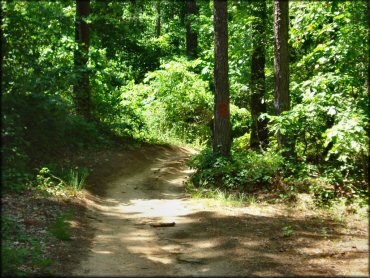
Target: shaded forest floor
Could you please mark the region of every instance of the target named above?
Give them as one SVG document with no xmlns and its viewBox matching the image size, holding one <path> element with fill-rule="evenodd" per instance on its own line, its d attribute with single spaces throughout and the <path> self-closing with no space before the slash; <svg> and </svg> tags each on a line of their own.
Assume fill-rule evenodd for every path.
<svg viewBox="0 0 370 278">
<path fill-rule="evenodd" d="M 2 197 L 3 215 L 11 215 L 18 219 L 21 228 L 37 237 L 41 237 L 46 254 L 55 260 L 49 267 L 51 272 L 64 275 L 145 276 L 184 276 L 188 275 L 203 276 L 277 276 L 322 275 L 326 276 L 347 275 L 366 276 L 368 272 L 368 229 L 367 220 L 348 216 L 344 221 L 335 221 L 323 213 L 311 210 L 299 203 L 292 205 L 258 203 L 243 207 L 224 206 L 220 202 L 203 199 L 191 199 L 184 189 L 184 183 L 192 172 L 185 165 L 193 151 L 185 148 L 144 145 L 140 148 L 95 152 L 77 159 L 79 164 L 93 169 L 88 182 L 88 190 L 73 200 L 39 196 L 31 191 L 22 195 L 10 194 Z M 46 231 L 58 213 L 64 213 L 71 209 L 74 211 L 70 224 L 71 228 L 71 240 L 63 241 L 53 238 Z M 170 227 L 152 227 L 162 223 L 167 224 L 176 223 Z M 25 270 L 30 267 L 25 264 Z"/>
</svg>

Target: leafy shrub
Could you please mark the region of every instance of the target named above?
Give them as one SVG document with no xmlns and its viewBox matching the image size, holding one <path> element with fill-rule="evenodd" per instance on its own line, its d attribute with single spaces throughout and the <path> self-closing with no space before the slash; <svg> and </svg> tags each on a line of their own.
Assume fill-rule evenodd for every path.
<svg viewBox="0 0 370 278">
<path fill-rule="evenodd" d="M 321 206 L 329 206 L 332 204 L 336 197 L 336 193 L 335 188 L 331 184 L 327 183 L 321 179 L 310 186 L 310 191 L 314 194 L 315 200 L 316 205 Z"/>
<path fill-rule="evenodd" d="M 158 137 L 163 137 L 168 136 L 182 139 L 189 142 L 194 141 L 197 137 L 204 141 L 209 137 L 211 130 L 209 126 L 213 116 L 212 99 L 212 95 L 208 87 L 208 83 L 202 79 L 200 75 L 195 73 L 194 69 L 200 61 L 190 61 L 183 59 L 178 59 L 161 65 L 161 69 L 147 74 L 143 83 L 135 85 L 132 81 L 129 85 L 122 88 L 122 109 L 126 110 L 129 117 L 128 121 L 129 125 L 135 129 L 137 135 L 145 137 L 148 132 L 151 136 Z M 145 131 L 141 128 L 145 126 Z"/>
<path fill-rule="evenodd" d="M 72 191 L 71 193 L 82 190 L 85 185 L 86 179 L 89 173 L 86 168 L 81 168 L 80 170 L 77 166 L 75 169 L 67 169 L 54 167 L 53 171 L 47 167 L 43 167 L 39 172 L 36 178 L 37 188 L 43 191 L 53 195 L 58 195 L 60 194 L 65 195 L 67 191 Z"/>
<path fill-rule="evenodd" d="M 282 235 L 285 237 L 289 237 L 295 234 L 295 232 L 291 225 L 287 225 L 289 226 L 284 226 L 282 229 Z"/>
<path fill-rule="evenodd" d="M 3 98 L 2 133 L 2 151 L 3 165 L 2 180 L 7 188 L 16 190 L 20 190 L 26 187 L 28 181 L 31 177 L 32 169 L 41 164 L 51 160 L 60 154 L 61 150 L 74 150 L 84 148 L 90 145 L 99 143 L 99 135 L 97 126 L 93 123 L 89 123 L 81 117 L 71 114 L 69 105 L 59 97 L 53 97 L 38 93 L 29 93 L 25 94 L 5 94 Z"/>
<path fill-rule="evenodd" d="M 246 135 L 250 131 L 251 125 L 251 116 L 249 111 L 245 108 L 239 108 L 238 106 L 231 104 L 230 107 L 230 113 L 232 129 L 232 137 L 235 138 L 241 137 Z"/>
<path fill-rule="evenodd" d="M 25 168 L 11 167 L 2 169 L 2 189 L 7 190 L 11 190 L 19 193 L 28 188 L 29 182 L 32 178 L 32 175 L 28 172 L 27 172 L 23 169 Z"/>
<path fill-rule="evenodd" d="M 270 152 L 260 153 L 252 151 L 240 151 L 232 153 L 233 158 L 230 160 L 221 156 L 215 156 L 211 149 L 206 149 L 194 157 L 189 161 L 188 165 L 192 168 L 198 171 L 192 176 L 191 181 L 195 186 L 202 187 L 212 187 L 221 185 L 230 189 L 237 189 L 249 191 L 253 190 L 258 186 L 267 185 L 273 182 L 274 177 L 278 174 L 282 167 L 283 160 L 281 156 Z"/>
<path fill-rule="evenodd" d="M 366 130 L 369 128 L 364 96 L 359 92 L 359 97 L 353 100 L 349 97 L 353 92 L 347 81 L 339 75 L 329 72 L 320 74 L 300 83 L 293 82 L 292 95 L 300 95 L 300 98 L 290 111 L 285 111 L 280 117 L 270 116 L 270 130 L 275 133 L 279 130 L 293 142 L 295 158 L 288 166 L 290 173 L 285 173 L 289 176 L 293 175 L 297 178 L 322 176 L 325 182 L 337 188 L 333 192 L 322 189 L 322 200 L 330 199 L 344 191 L 348 194 L 353 194 L 357 191 L 361 191 L 367 187 L 368 177 L 367 173 L 369 153 L 368 149 L 369 141 Z"/>
</svg>

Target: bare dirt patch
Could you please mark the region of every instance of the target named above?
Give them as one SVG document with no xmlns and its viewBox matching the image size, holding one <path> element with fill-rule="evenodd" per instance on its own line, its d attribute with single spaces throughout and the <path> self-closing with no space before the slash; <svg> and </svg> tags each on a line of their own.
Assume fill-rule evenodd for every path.
<svg viewBox="0 0 370 278">
<path fill-rule="evenodd" d="M 270 205 L 238 208 L 221 206 L 216 202 L 210 203 L 206 200 L 192 200 L 184 192 L 183 184 L 191 173 L 185 164 L 192 150 L 172 147 L 145 146 L 139 150 L 135 150 L 112 153 L 101 158 L 90 179 L 91 196 L 87 200 L 89 226 L 95 231 L 89 248 L 82 246 L 79 254 L 81 261 L 77 268 L 71 267 L 73 275 L 92 276 L 102 275 L 107 276 L 189 276 L 301 276 L 322 275 L 326 276 L 347 275 L 365 276 L 368 272 L 368 263 L 367 224 L 365 220 L 360 221 L 354 225 L 348 225 L 321 218 L 310 212 L 295 212 L 278 205 Z"/>
</svg>

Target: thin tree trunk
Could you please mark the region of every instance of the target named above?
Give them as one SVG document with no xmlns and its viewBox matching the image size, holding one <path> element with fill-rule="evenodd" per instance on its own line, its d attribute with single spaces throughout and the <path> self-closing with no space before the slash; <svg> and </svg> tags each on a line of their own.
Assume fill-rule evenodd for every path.
<svg viewBox="0 0 370 278">
<path fill-rule="evenodd" d="M 230 157 L 231 141 L 230 105 L 228 73 L 228 42 L 227 1 L 223 0 L 214 0 L 214 51 L 215 67 L 214 71 L 215 91 L 214 122 L 214 129 L 213 152 L 220 155 Z"/>
<path fill-rule="evenodd" d="M 76 0 L 76 12 L 75 39 L 78 45 L 78 49 L 74 53 L 74 63 L 78 78 L 74 86 L 74 92 L 76 109 L 78 114 L 82 116 L 87 120 L 91 120 L 91 97 L 89 81 L 89 74 L 87 70 L 88 57 L 90 42 L 90 29 L 89 25 L 85 20 L 90 14 L 90 0 Z"/>
<path fill-rule="evenodd" d="M 367 54 L 368 52 L 367 58 L 368 70 L 367 87 L 367 91 L 369 98 L 370 96 L 370 0 L 368 0 L 367 3 L 367 11 L 368 29 L 368 37 Z"/>
<path fill-rule="evenodd" d="M 156 28 L 156 36 L 157 38 L 160 37 L 161 33 L 161 16 L 160 1 L 157 1 L 156 4 L 157 15 Z"/>
<path fill-rule="evenodd" d="M 2 87 L 3 77 L 3 60 L 5 49 L 4 50 L 5 41 L 5 37 L 3 35 L 3 29 L 1 26 L 0 31 L 0 39 L 2 43 L 1 51 L 0 56 L 0 83 Z M 0 18 L 3 19 L 4 17 L 2 5 L 0 2 Z"/>
<path fill-rule="evenodd" d="M 367 39 L 368 43 L 367 48 L 367 65 L 368 69 L 367 86 L 367 90 L 368 98 L 370 98 L 370 0 L 368 0 L 367 3 L 367 18 L 368 24 L 367 28 L 368 32 L 367 33 L 368 38 Z M 364 155 L 362 155 L 363 159 L 363 167 L 365 175 L 365 180 L 368 185 L 369 183 L 369 173 L 368 168 L 369 164 L 368 159 L 369 158 Z M 368 124 L 367 129 L 367 133 L 369 139 L 370 137 L 370 128 Z M 368 116 L 370 116 L 370 112 L 368 109 Z"/>
<path fill-rule="evenodd" d="M 253 28 L 254 46 L 252 57 L 251 74 L 251 84 L 252 92 L 250 105 L 252 118 L 252 127 L 250 143 L 251 148 L 256 149 L 263 148 L 261 149 L 266 149 L 268 142 L 268 138 L 267 119 L 263 120 L 258 119 L 259 116 L 267 111 L 266 104 L 264 100 L 265 94 L 265 62 L 266 64 L 265 51 L 266 37 L 265 33 L 266 27 L 266 1 L 264 1 L 252 3 L 256 6 L 254 10 L 254 16 L 256 17 Z"/>
<path fill-rule="evenodd" d="M 191 25 L 191 21 L 189 18 L 190 15 L 197 15 L 198 13 L 198 8 L 195 0 L 186 0 L 186 55 L 192 58 L 196 58 L 198 54 L 197 52 L 198 44 L 198 36 L 197 32 L 195 32 Z"/>
<path fill-rule="evenodd" d="M 274 58 L 275 76 L 275 111 L 278 116 L 284 111 L 290 110 L 289 74 L 288 40 L 289 20 L 289 2 L 286 0 L 275 0 L 274 34 L 275 36 L 275 52 Z M 280 148 L 286 148 L 288 143 L 287 137 L 279 131 L 278 134 L 278 143 Z"/>
</svg>

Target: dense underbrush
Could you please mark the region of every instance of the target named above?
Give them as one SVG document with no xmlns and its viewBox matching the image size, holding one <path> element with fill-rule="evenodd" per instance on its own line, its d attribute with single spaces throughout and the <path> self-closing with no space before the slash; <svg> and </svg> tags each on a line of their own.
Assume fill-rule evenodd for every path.
<svg viewBox="0 0 370 278">
<path fill-rule="evenodd" d="M 159 69 L 155 71 L 147 73 L 143 82 L 139 83 L 132 81 L 127 85 L 122 87 L 121 104 L 124 112 L 121 126 L 118 126 L 117 132 L 124 132 L 141 140 L 146 140 L 152 142 L 170 142 L 180 144 L 186 143 L 200 146 L 209 143 L 213 130 L 213 94 L 206 76 L 201 71 L 202 59 L 192 60 L 177 57 L 169 61 L 163 61 Z M 244 134 L 250 126 L 250 114 L 246 109 L 231 104 L 231 118 L 234 134 Z"/>
<path fill-rule="evenodd" d="M 347 205 L 356 204 L 359 208 L 368 205 L 368 189 L 365 182 L 354 183 L 340 172 L 330 167 L 322 168 L 320 173 L 312 170 L 318 168 L 313 165 L 303 163 L 298 160 L 285 158 L 278 151 L 270 149 L 262 152 L 244 148 L 243 150 L 234 145 L 231 158 L 214 155 L 211 149 L 206 148 L 192 158 L 188 163 L 189 167 L 196 170 L 187 184 L 187 190 L 198 196 L 221 198 L 241 200 L 256 200 L 273 192 L 274 194 L 267 196 L 269 202 L 296 202 L 298 194 L 302 193 L 311 195 L 316 207 L 324 207 L 329 208 L 342 201 Z"/>
</svg>

